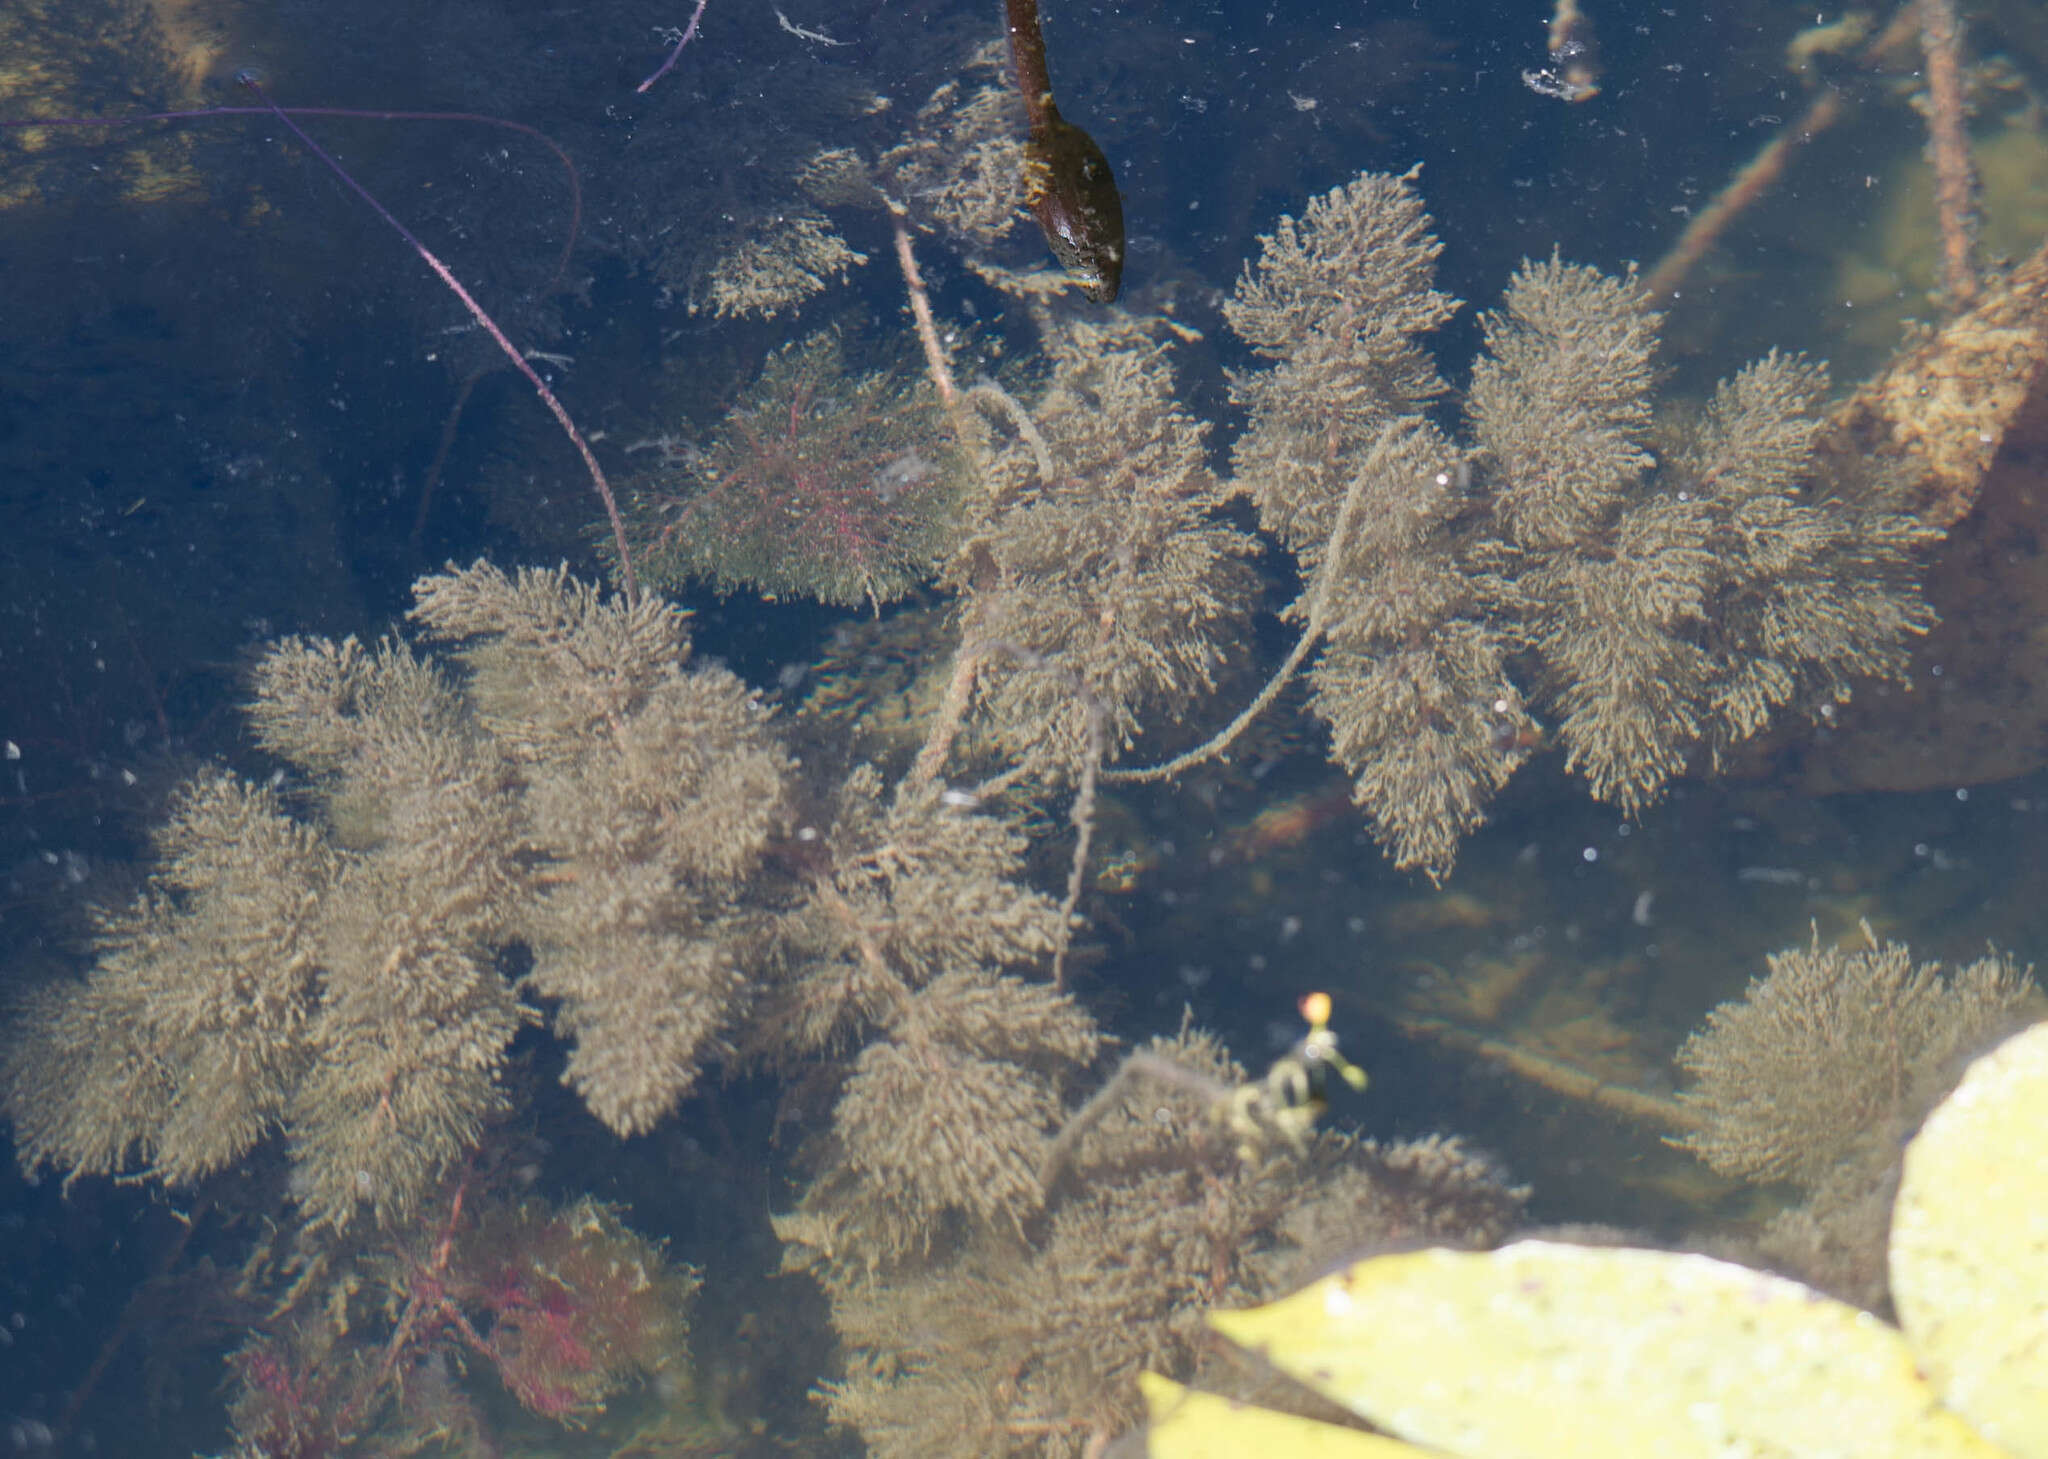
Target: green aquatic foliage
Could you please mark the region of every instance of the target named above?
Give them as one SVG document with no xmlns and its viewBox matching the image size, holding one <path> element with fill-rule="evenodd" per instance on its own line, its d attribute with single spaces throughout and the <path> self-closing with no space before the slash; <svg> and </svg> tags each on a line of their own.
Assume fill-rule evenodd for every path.
<svg viewBox="0 0 2048 1459">
<path fill-rule="evenodd" d="M 981 514 L 948 567 L 948 579 L 964 593 L 963 640 L 982 660 L 980 708 L 1013 763 L 1047 780 L 1072 779 L 1089 760 L 1115 761 L 1150 727 L 1178 723 L 1215 692 L 1248 621 L 1256 590 L 1253 537 L 1219 517 L 1230 492 L 1208 466 L 1207 427 L 1178 402 L 1168 352 L 1138 328 L 1113 321 L 1069 322 L 1047 341 L 1052 377 L 1030 407 L 1036 437 L 1013 439 L 988 462 Z"/>
<path fill-rule="evenodd" d="M 1483 324 L 1487 352 L 1474 364 L 1463 442 L 1447 436 L 1426 412 L 1444 387 L 1420 340 L 1456 307 L 1431 287 L 1439 245 L 1408 179 L 1367 175 L 1318 199 L 1266 237 L 1225 311 L 1232 328 L 1268 363 L 1232 381 L 1250 424 L 1233 449 L 1237 483 L 1306 571 L 1292 615 L 1320 650 L 1310 669 L 1315 705 L 1378 835 L 1398 864 L 1445 873 L 1460 841 L 1538 739 L 1534 714 L 1552 719 L 1568 763 L 1600 796 L 1635 814 L 1695 760 L 1710 766 L 1787 711 L 1825 719 L 1859 676 L 1900 678 L 1909 644 L 1932 620 L 1913 578 L 1913 556 L 1933 535 L 1914 522 L 1820 490 L 1815 448 L 1826 381 L 1820 366 L 1774 353 L 1737 374 L 1667 447 L 1652 432 L 1658 319 L 1636 281 L 1553 260 L 1524 264 Z"/>
<path fill-rule="evenodd" d="M 1025 205 L 1025 122 L 1023 105 L 1011 80 L 1005 44 L 999 38 L 983 44 L 962 63 L 958 79 L 943 84 L 919 107 L 914 125 L 877 159 L 874 181 L 893 203 L 964 252 L 969 267 L 978 268 L 1017 233 L 1028 214 Z"/>
<path fill-rule="evenodd" d="M 745 587 L 769 597 L 804 596 L 832 605 L 880 604 L 898 599 L 931 576 L 955 538 L 967 471 L 954 424 L 927 382 L 903 370 L 851 372 L 838 333 L 826 330 L 770 355 L 756 381 L 703 445 L 669 450 L 663 465 L 635 482 L 628 501 L 628 541 L 642 578 L 651 586 L 675 588 L 699 580 L 725 592 Z"/>
<path fill-rule="evenodd" d="M 1994 951 L 1963 966 L 1916 963 L 1903 943 L 1880 943 L 1866 923 L 1860 947 L 1811 945 L 1771 955 L 1768 976 L 1752 981 L 1743 999 L 1718 1006 L 1681 1047 L 1676 1060 L 1692 1081 L 1678 1095 L 1690 1125 L 1676 1143 L 1724 1175 L 1753 1182 L 1787 1181 L 1800 1190 L 1803 1202 L 1771 1218 L 1759 1241 L 1772 1262 L 1839 1297 L 1872 1307 L 1886 1300 L 1885 1249 L 1890 1203 L 1904 1140 L 1952 1085 L 1969 1058 L 2038 1015 L 2039 995 L 2029 971 Z"/>
<path fill-rule="evenodd" d="M 849 1352 L 847 1374 L 826 1389 L 832 1418 L 856 1430 L 877 1459 L 956 1451 L 1001 1456 L 1080 1456 L 1130 1426 L 1142 1411 L 1137 1378 L 1149 1367 L 1187 1378 L 1214 1373 L 1215 1346 L 1202 1325 L 1209 1307 L 1284 1291 L 1358 1241 L 1427 1239 L 1471 1246 L 1498 1240 L 1517 1221 L 1526 1191 L 1509 1186 L 1494 1165 L 1447 1138 L 1379 1143 L 1323 1133 L 1302 1136 L 1298 1148 L 1277 1130 L 1254 1145 L 1227 1118 L 1240 1092 L 1271 1093 L 1268 1080 L 1251 1080 L 1212 1036 L 1185 1028 L 1178 1037 L 1152 1040 L 1130 1056 L 1149 1070 L 1144 1078 L 1113 1078 L 1075 1113 L 1058 1141 L 1039 1133 L 1032 1143 L 1037 1198 L 1023 1219 L 927 1224 L 924 1249 L 876 1251 L 868 1226 L 840 1219 L 842 1181 L 829 1177 L 808 1191 L 799 1212 L 776 1221 L 791 1262 L 816 1272 L 831 1298 L 834 1324 Z M 977 1110 L 958 1105 L 949 1139 L 972 1137 Z"/>
<path fill-rule="evenodd" d="M 1909 947 L 1897 942 L 1878 943 L 1866 923 L 1863 949 L 1821 945 L 1817 929 L 1809 946 L 1770 955 L 1768 976 L 1752 980 L 1742 1000 L 1718 1005 L 1681 1047 L 1676 1061 L 1693 1079 L 1678 1097 L 1697 1125 L 1677 1142 L 1723 1174 L 1758 1181 L 1785 1179 L 1812 1188 L 1850 1160 L 1867 1167 L 1873 1150 L 1885 1163 L 1952 1083 L 1964 1059 L 2019 1020 L 2034 990 L 2030 973 L 1997 952 L 1952 970 L 1913 961 Z"/>
<path fill-rule="evenodd" d="M 140 1168 L 184 1184 L 223 1167 L 281 1128 L 292 1142 L 297 1199 L 314 1219 L 342 1224 L 362 1206 L 384 1219 L 401 1219 L 506 1105 L 497 1077 L 505 1047 L 528 1016 L 493 964 L 492 947 L 507 934 L 507 891 L 518 880 L 500 769 L 479 737 L 444 733 L 454 693 L 404 647 L 293 641 L 280 645 L 259 672 L 257 719 L 281 726 L 271 744 L 300 746 L 335 813 L 332 833 L 287 818 L 273 792 L 209 771 L 180 792 L 149 891 L 129 909 L 102 917 L 96 966 L 81 985 L 45 991 L 30 1018 L 11 1030 L 4 1057 L 6 1110 L 22 1134 L 23 1163 L 59 1167 L 70 1177 Z"/>
<path fill-rule="evenodd" d="M 1941 1456 L 2048 1456 L 2048 1386 L 2041 1383 L 2038 1311 L 2048 1302 L 2048 1248 L 2037 1217 L 2048 1197 L 2048 1163 L 2039 1158 L 2040 1131 L 2048 1125 L 2048 1023 L 2023 1031 L 1974 1063 L 1908 1146 L 1890 1248 L 1899 1327 L 1782 1278 L 1698 1255 L 1526 1241 L 1481 1254 L 1431 1249 L 1365 1259 L 1274 1304 L 1212 1316 L 1214 1328 L 1322 1396 L 1428 1451 L 1488 1459 L 1615 1455 Z M 1176 1393 L 1155 1387 L 1152 1453 L 1161 1459 L 1210 1454 L 1194 1426 L 1174 1423 Z M 1284 1431 L 1240 1414 L 1244 1454 L 1262 1453 Z"/>
<path fill-rule="evenodd" d="M 621 603 L 556 573 L 503 574 L 480 567 L 422 580 L 413 618 L 468 667 L 468 702 L 509 771 L 515 842 L 531 865 L 514 906 L 513 933 L 533 955 L 526 989 L 555 1003 L 554 1029 L 574 1044 L 564 1078 L 601 1120 L 619 1134 L 643 1133 L 668 1113 L 718 1055 L 751 996 L 744 969 L 761 954 L 762 920 L 737 905 L 786 817 L 785 793 L 794 768 L 756 696 L 728 670 L 690 663 L 684 615 L 661 603 Z"/>
<path fill-rule="evenodd" d="M 877 1259 L 924 1247 L 956 1219 L 1018 1226 L 1041 1201 L 1038 1173 L 1067 1081 L 1098 1049 L 1096 1026 L 1071 998 L 1028 977 L 1057 947 L 1058 907 L 1022 880 L 1027 841 L 1016 820 L 959 805 L 927 781 L 887 790 L 874 770 L 857 766 L 838 784 L 804 784 L 764 705 L 726 669 L 691 662 L 685 615 L 658 600 L 609 597 L 558 572 L 509 575 L 483 564 L 422 579 L 414 589 L 421 644 L 289 639 L 255 666 L 249 718 L 257 740 L 295 773 L 292 799 L 213 771 L 178 797 L 148 894 L 105 918 L 87 977 L 35 994 L 0 1050 L 0 1091 L 24 1164 L 78 1175 L 143 1173 L 190 1185 L 278 1134 L 289 1144 L 294 1199 L 313 1224 L 403 1226 L 513 1104 L 504 1076 L 509 1044 L 522 1026 L 544 1022 L 567 1049 L 563 1080 L 621 1137 L 655 1127 L 713 1066 L 746 1059 L 839 1085 L 828 1151 L 815 1160 L 820 1204 Z"/>
<path fill-rule="evenodd" d="M 1725 382 L 1661 455 L 1649 451 L 1646 424 L 1656 319 L 1635 284 L 1553 261 L 1525 266 L 1510 285 L 1502 309 L 1484 320 L 1489 345 L 1468 403 L 1480 482 L 1491 490 L 1503 602 L 1515 608 L 1570 767 L 1632 815 L 1697 757 L 1712 766 L 1787 710 L 1823 720 L 1849 698 L 1854 678 L 1901 678 L 1911 642 L 1933 622 L 1914 580 L 1914 556 L 1938 535 L 1910 519 L 1819 494 L 1816 449 L 1828 387 L 1823 366 L 1774 351 Z"/>
<path fill-rule="evenodd" d="M 900 1266 L 959 1227 L 1018 1229 L 1043 1200 L 1037 1172 L 1060 1112 L 1061 1091 L 1096 1054 L 1101 1037 L 1091 1016 L 1072 997 L 1020 975 L 1052 953 L 1057 907 L 1020 880 L 1026 841 L 1014 824 L 947 805 L 935 786 L 910 786 L 885 799 L 877 772 L 860 766 L 841 788 L 832 815 L 809 846 L 805 896 L 778 919 L 776 944 L 783 972 L 764 992 L 746 1052 L 781 1069 L 815 1069 L 819 1056 L 858 1050 L 836 1075 L 837 1093 L 828 1131 L 811 1149 L 814 1177 L 795 1213 L 781 1219 L 786 1237 L 866 1271 Z"/>
<path fill-rule="evenodd" d="M 791 311 L 832 286 L 843 283 L 850 270 L 867 262 L 867 256 L 852 248 L 825 217 L 812 213 L 759 218 L 727 240 L 725 250 L 702 284 L 703 300 L 692 308 L 708 308 L 717 318 L 748 317 L 772 318 Z"/>
<path fill-rule="evenodd" d="M 222 1168 L 280 1124 L 313 1057 L 305 1010 L 317 993 L 320 909 L 340 870 L 340 857 L 316 832 L 285 815 L 276 793 L 214 771 L 192 781 L 173 798 L 168 821 L 155 835 L 161 868 L 134 903 L 97 914 L 98 972 L 84 987 L 48 986 L 28 1000 L 0 1067 L 0 1085 L 22 1165 L 62 1167 L 72 1176 L 114 1172 L 138 1160 L 173 1182 L 190 1183 Z"/>
<path fill-rule="evenodd" d="M 1284 216 L 1226 304 L 1226 321 L 1268 364 L 1233 378 L 1233 397 L 1251 413 L 1247 429 L 1232 447 L 1236 482 L 1256 503 L 1261 525 L 1285 543 L 1303 569 L 1303 590 L 1288 613 L 1322 649 L 1310 669 L 1314 712 L 1331 726 L 1333 755 L 1354 777 L 1354 795 L 1397 864 L 1447 871 L 1461 837 L 1483 821 L 1486 804 L 1525 756 L 1532 725 L 1506 661 L 1511 645 L 1460 558 L 1454 528 L 1464 509 L 1465 452 L 1425 414 L 1446 387 L 1420 341 L 1455 312 L 1458 302 L 1431 287 L 1440 246 L 1408 180 L 1368 174 L 1311 202 L 1300 221 Z"/>
<path fill-rule="evenodd" d="M 750 990 L 741 970 L 760 952 L 768 910 L 739 907 L 783 818 L 788 761 L 754 696 L 727 670 L 690 665 L 682 615 L 660 602 L 610 599 L 558 572 L 506 575 L 484 565 L 422 579 L 414 616 L 468 674 L 400 643 L 285 639 L 257 664 L 249 716 L 259 743 L 305 777 L 306 817 L 290 816 L 275 792 L 207 771 L 178 797 L 148 893 L 102 921 L 95 964 L 82 983 L 41 993 L 0 1053 L 0 1088 L 23 1162 L 76 1176 L 138 1170 L 186 1185 L 282 1131 L 294 1160 L 293 1195 L 311 1221 L 342 1227 L 364 1212 L 386 1225 L 404 1222 L 510 1104 L 501 1076 L 513 1034 L 542 1015 L 522 992 L 553 999 L 553 1029 L 572 1045 L 566 1077 L 600 1119 L 622 1135 L 650 1127 L 685 1094 L 743 1013 Z M 517 944 L 533 956 L 523 985 L 505 977 L 499 958 Z"/>
<path fill-rule="evenodd" d="M 1549 737 L 1598 796 L 1635 815 L 1687 769 L 1711 769 L 1787 715 L 1827 720 L 1861 679 L 1902 679 L 1910 644 L 1933 620 L 1915 580 L 1915 556 L 1934 536 L 1847 472 L 1822 473 L 1816 451 L 1828 384 L 1821 365 L 1774 352 L 1727 379 L 1696 411 L 1659 409 L 1658 317 L 1637 281 L 1553 259 L 1524 264 L 1483 326 L 1460 433 L 1444 420 L 1445 383 L 1427 341 L 1460 307 L 1433 286 L 1440 247 L 1411 177 L 1365 174 L 1278 221 L 1223 308 L 1257 362 L 1229 379 L 1246 424 L 1230 444 L 1228 477 L 1212 470 L 1208 424 L 1189 410 L 1154 321 L 1036 315 L 1045 370 L 1042 387 L 1014 398 L 984 382 L 946 412 L 923 386 L 885 375 L 851 377 L 830 334 L 779 354 L 707 448 L 682 451 L 639 497 L 634 530 L 650 579 L 876 604 L 928 583 L 956 594 L 959 656 L 925 773 L 955 746 L 993 738 L 1008 770 L 1042 783 L 1169 777 L 1224 750 L 1299 668 L 1375 834 L 1396 864 L 1443 876 L 1508 779 Z M 1302 587 L 1284 615 L 1300 628 L 1298 648 L 1239 719 L 1183 758 L 1134 771 L 1125 762 L 1143 737 L 1184 737 L 1225 685 L 1257 598 L 1252 561 L 1275 548 Z M 842 148 L 816 158 L 810 181 L 822 194 L 870 196 L 883 186 L 870 163 Z M 1264 542 L 1230 515 L 1238 498 L 1250 501 Z"/>
</svg>

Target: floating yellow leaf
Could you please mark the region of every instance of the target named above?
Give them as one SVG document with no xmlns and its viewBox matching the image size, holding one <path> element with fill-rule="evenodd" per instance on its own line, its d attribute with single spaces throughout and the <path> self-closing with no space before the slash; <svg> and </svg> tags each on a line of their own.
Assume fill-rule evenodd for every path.
<svg viewBox="0 0 2048 1459">
<path fill-rule="evenodd" d="M 1891 1235 L 1890 1260 L 1893 1296 L 1904 1330 L 1929 1379 L 1953 1407 L 1990 1437 L 2028 1459 L 2048 1459 L 2048 1023 L 2014 1037 L 1972 1065 L 1953 1094 L 1934 1111 L 1908 1149 Z"/>
<path fill-rule="evenodd" d="M 1289 1459 L 1427 1459 L 1425 1452 L 1401 1441 L 1368 1434 L 1191 1390 L 1156 1374 L 1146 1373 L 1139 1378 L 1150 1419 L 1145 1450 L 1150 1459 L 1244 1459 L 1248 1456 L 1285 1456 Z"/>
<path fill-rule="evenodd" d="M 1988 1456 L 2000 1453 L 1940 1406 L 1896 1328 L 1785 1279 L 1696 1255 L 1522 1242 L 1488 1254 L 1430 1250 L 1369 1259 L 1267 1307 L 1211 1316 L 1217 1330 L 1338 1403 L 1405 1438 L 1476 1459 L 1642 1459 L 1720 1459 L 1761 1454 L 1865 1459 Z"/>
</svg>

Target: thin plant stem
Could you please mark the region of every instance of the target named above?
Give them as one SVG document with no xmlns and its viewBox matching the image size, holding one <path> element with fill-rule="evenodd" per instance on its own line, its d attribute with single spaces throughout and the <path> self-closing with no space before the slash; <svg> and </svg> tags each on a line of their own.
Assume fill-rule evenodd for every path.
<svg viewBox="0 0 2048 1459">
<path fill-rule="evenodd" d="M 1013 427 L 1031 452 L 1041 483 L 1050 486 L 1056 473 L 1050 451 L 1043 436 L 1021 404 L 993 380 L 983 379 L 966 392 L 965 398 L 984 409 L 985 413 L 999 414 Z"/>
<path fill-rule="evenodd" d="M 682 35 L 660 67 L 641 82 L 636 88 L 636 94 L 644 94 L 650 89 L 677 64 L 683 51 L 696 36 L 708 0 L 697 0 L 695 9 Z"/>
<path fill-rule="evenodd" d="M 592 450 L 557 397 L 489 315 L 450 270 L 431 250 L 280 108 L 270 109 L 299 139 L 331 171 L 414 249 L 424 262 L 455 295 L 513 366 L 523 375 L 579 453 L 606 512 L 619 558 L 620 577 L 628 601 L 638 601 L 640 594 L 623 523 L 612 489 Z M 253 79 L 244 77 L 243 83 L 267 102 L 267 96 Z"/>
<path fill-rule="evenodd" d="M 638 600 L 639 590 L 622 520 L 611 486 L 588 444 L 556 396 L 489 315 L 432 251 L 298 125 L 294 116 L 322 116 L 384 121 L 456 121 L 499 127 L 521 133 L 546 145 L 562 164 L 571 195 L 571 223 L 549 287 L 562 278 L 580 230 L 582 203 L 580 177 L 569 155 L 551 138 L 533 127 L 507 119 L 472 113 L 316 107 L 283 107 L 272 100 L 252 75 L 245 73 L 236 79 L 263 102 L 258 106 L 176 110 L 111 117 L 0 118 L 0 130 L 108 128 L 150 121 L 173 122 L 237 116 L 273 116 L 280 121 L 324 164 L 417 252 L 535 391 L 579 453 L 607 515 L 619 561 L 621 582 L 629 600 Z"/>
<path fill-rule="evenodd" d="M 969 640 L 963 638 L 955 653 L 948 682 L 932 724 L 906 778 L 906 783 L 913 786 L 934 781 L 942 772 L 972 701 L 980 664 L 980 657 Z"/>
<path fill-rule="evenodd" d="M 1977 181 L 1969 149 L 1959 23 L 1953 0 L 1918 0 L 1927 79 L 1928 125 L 1942 255 L 1942 287 L 1947 307 L 1959 311 L 1968 307 L 1976 297 L 1979 282 L 1973 256 L 1976 228 Z"/>
<path fill-rule="evenodd" d="M 1735 220 L 1780 182 L 1798 154 L 1845 113 L 1841 93 L 1831 89 L 1816 96 L 1802 116 L 1781 128 L 1708 204 L 1690 219 L 1676 242 L 1642 280 L 1645 293 L 1654 303 L 1667 303 L 1693 269 L 1721 240 Z"/>
<path fill-rule="evenodd" d="M 1166 1087 L 1190 1093 L 1213 1108 L 1230 1101 L 1234 1087 L 1147 1050 L 1135 1050 L 1122 1061 L 1110 1079 L 1070 1115 L 1044 1156 L 1037 1174 L 1041 1188 L 1049 1194 L 1086 1133 L 1115 1108 L 1127 1088 L 1142 1078 Z"/>
<path fill-rule="evenodd" d="M 957 407 L 958 394 L 944 350 L 938 336 L 929 298 L 916 261 L 904 213 L 898 205 L 891 204 L 890 209 L 896 254 L 909 298 L 918 337 L 925 357 L 928 373 L 943 404 L 950 413 Z"/>
<path fill-rule="evenodd" d="M 988 652 L 1004 654 L 1026 667 L 1040 671 L 1064 681 L 1084 713 L 1087 730 L 1087 746 L 1079 768 L 1069 820 L 1077 835 L 1064 899 L 1059 910 L 1059 923 L 1052 967 L 1053 988 L 1064 989 L 1067 962 L 1095 834 L 1097 795 L 1107 749 L 1106 714 L 1099 699 L 1071 670 L 1028 647 L 1001 639 L 990 639 L 983 645 Z"/>
<path fill-rule="evenodd" d="M 1109 783 L 1151 783 L 1166 780 L 1222 754 L 1275 699 L 1323 637 L 1327 624 L 1327 615 L 1373 463 L 1370 459 L 1365 468 L 1356 473 L 1341 503 L 1304 616 L 1305 626 L 1291 653 L 1258 694 L 1229 724 L 1198 746 L 1155 766 L 1104 770 L 1102 778 Z M 1376 455 L 1383 442 L 1374 447 Z"/>
<path fill-rule="evenodd" d="M 1814 98 L 1803 115 L 1780 129 L 1698 214 L 1694 215 L 1670 250 L 1643 278 L 1643 288 L 1654 304 L 1665 305 L 1690 272 L 1727 232 L 1734 222 L 1781 181 L 1800 150 L 1848 114 L 1844 92 L 1831 86 Z M 1900 51 L 1917 28 L 1919 0 L 1906 0 L 1883 31 L 1857 52 L 1855 66 L 1867 72 Z"/>
<path fill-rule="evenodd" d="M 580 233 L 582 202 L 580 174 L 564 148 L 539 129 L 510 119 L 475 113 L 435 111 L 405 111 L 332 107 L 282 106 L 272 103 L 260 106 L 236 106 L 178 110 L 100 117 L 0 118 L 0 131 L 46 129 L 104 129 L 150 122 L 177 122 L 248 116 L 329 117 L 377 121 L 416 122 L 451 122 L 490 126 L 519 133 L 547 147 L 561 165 L 570 194 L 571 218 L 549 288 L 561 281 Z"/>
</svg>

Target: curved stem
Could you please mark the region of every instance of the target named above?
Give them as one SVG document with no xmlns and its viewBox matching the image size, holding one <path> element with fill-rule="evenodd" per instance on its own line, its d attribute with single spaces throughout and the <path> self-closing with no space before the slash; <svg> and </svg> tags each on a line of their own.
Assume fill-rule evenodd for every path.
<svg viewBox="0 0 2048 1459">
<path fill-rule="evenodd" d="M 621 581 L 629 601 L 640 598 L 622 519 L 609 483 L 590 447 L 559 400 L 485 310 L 432 251 L 296 123 L 294 116 L 330 116 L 380 120 L 453 120 L 503 127 L 534 138 L 548 146 L 562 163 L 571 188 L 572 225 L 554 276 L 559 281 L 581 225 L 581 182 L 571 160 L 559 145 L 536 129 L 514 121 L 470 113 L 380 111 L 343 108 L 283 107 L 271 100 L 254 77 L 244 74 L 239 80 L 264 104 L 260 106 L 179 110 L 118 117 L 0 119 L 0 130 L 114 127 L 146 121 L 184 121 L 226 116 L 269 115 L 277 118 L 354 193 L 405 240 L 460 302 L 530 385 L 577 450 L 605 510 L 619 557 Z"/>
<path fill-rule="evenodd" d="M 1043 436 L 1020 402 L 992 380 L 984 379 L 973 386 L 966 394 L 967 400 L 1001 415 L 1013 427 L 1032 453 L 1041 483 L 1050 485 L 1054 477 L 1055 469 L 1050 450 Z"/>
<path fill-rule="evenodd" d="M 621 515 L 608 481 L 591 448 L 557 397 L 448 267 L 282 109 L 272 105 L 271 110 L 324 165 L 408 243 L 436 275 L 450 289 L 514 367 L 522 374 L 580 454 L 609 520 L 619 560 L 622 585 L 629 601 L 638 601 L 640 594 Z M 260 98 L 266 95 L 253 80 L 244 81 Z"/>
<path fill-rule="evenodd" d="M 1320 640 L 1321 630 L 1313 621 L 1303 632 L 1289 656 L 1252 701 L 1229 723 L 1209 739 L 1166 762 L 1151 766 L 1106 770 L 1103 777 L 1111 784 L 1145 784 L 1168 780 L 1224 752 L 1273 701 L 1289 681 L 1301 663 Z"/>
<path fill-rule="evenodd" d="M 281 106 L 266 99 L 265 106 L 199 108 L 103 117 L 0 118 L 0 131 L 12 130 L 113 128 L 154 121 L 175 122 L 246 116 L 327 117 L 377 121 L 424 122 L 452 122 L 490 126 L 516 132 L 548 147 L 561 165 L 570 194 L 571 216 L 566 238 L 547 288 L 559 285 L 580 234 L 582 203 L 580 174 L 564 148 L 545 133 L 532 126 L 506 118 L 466 112 L 392 110 L 307 106 Z"/>
<path fill-rule="evenodd" d="M 661 66 L 647 77 L 635 88 L 636 94 L 643 94 L 649 90 L 677 64 L 683 51 L 695 37 L 709 0 L 697 0 L 694 11 L 684 31 Z"/>
<path fill-rule="evenodd" d="M 1148 767 L 1105 770 L 1102 778 L 1109 783 L 1152 783 L 1169 779 L 1222 753 L 1274 700 L 1324 634 L 1326 614 L 1367 481 L 1373 473 L 1374 462 L 1369 458 L 1353 479 L 1340 507 L 1306 612 L 1306 626 L 1294 649 L 1252 702 L 1225 727 L 1203 743 L 1162 764 Z"/>
</svg>

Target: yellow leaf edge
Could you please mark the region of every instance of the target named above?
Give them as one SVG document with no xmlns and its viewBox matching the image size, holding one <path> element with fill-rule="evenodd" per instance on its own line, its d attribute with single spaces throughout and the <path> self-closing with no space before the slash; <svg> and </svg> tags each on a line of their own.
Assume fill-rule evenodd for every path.
<svg viewBox="0 0 2048 1459">
<path fill-rule="evenodd" d="M 1290 1459 L 1414 1459 L 1434 1453 L 1398 1440 L 1360 1432 L 1190 1389 L 1149 1371 L 1138 1379 L 1150 1419 L 1146 1452 L 1154 1459 L 1244 1459 L 1248 1456 L 1285 1455 Z"/>
<path fill-rule="evenodd" d="M 2042 1022 L 2013 1036 L 1972 1062 L 1951 1094 L 1931 1113 L 1906 1150 L 1890 1239 L 1892 1296 L 1907 1340 L 1948 1405 L 2023 1459 L 2048 1459 L 2048 1227 L 2048 1025 Z"/>
</svg>

